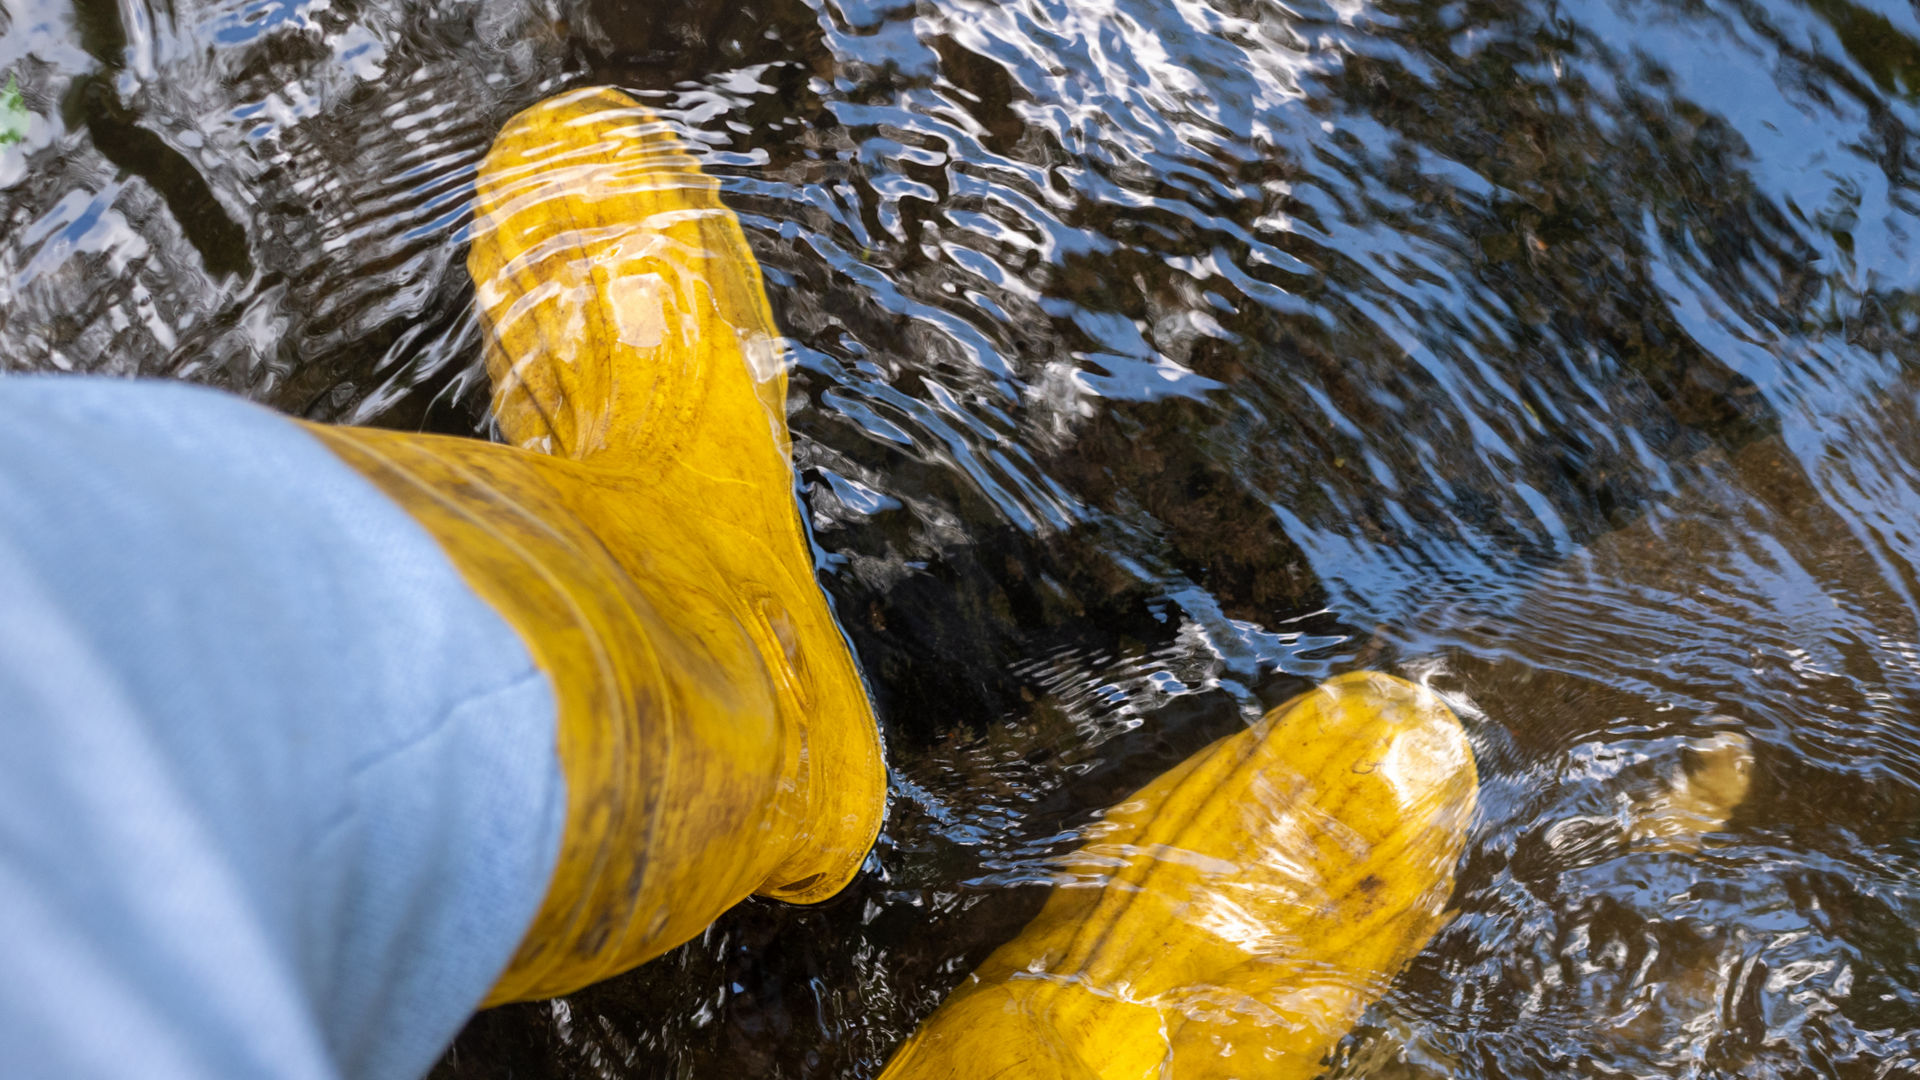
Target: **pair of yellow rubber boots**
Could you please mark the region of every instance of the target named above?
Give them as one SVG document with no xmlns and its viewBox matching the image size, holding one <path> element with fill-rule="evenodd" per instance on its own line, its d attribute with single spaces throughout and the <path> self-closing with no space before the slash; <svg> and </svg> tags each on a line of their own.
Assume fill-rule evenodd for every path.
<svg viewBox="0 0 1920 1080">
<path fill-rule="evenodd" d="M 749 894 L 805 903 L 833 895 L 858 871 L 883 818 L 885 775 L 876 723 L 857 669 L 816 583 L 793 497 L 782 350 L 756 264 L 716 185 L 652 115 L 618 92 L 589 89 L 541 103 L 508 124 L 480 170 L 471 270 L 488 335 L 495 415 L 506 444 L 319 425 L 312 431 L 425 524 L 470 583 L 518 630 L 554 684 L 568 808 L 562 852 L 541 911 L 488 1003 L 558 995 L 625 970 L 680 944 Z M 1457 720 L 1427 691 L 1388 676 L 1363 673 L 1338 678 L 1197 754 L 1106 814 L 1061 869 L 1061 881 L 1041 915 L 958 989 L 895 1056 L 886 1078 L 1304 1078 L 1439 924 L 1477 791 L 1472 757 Z"/>
</svg>

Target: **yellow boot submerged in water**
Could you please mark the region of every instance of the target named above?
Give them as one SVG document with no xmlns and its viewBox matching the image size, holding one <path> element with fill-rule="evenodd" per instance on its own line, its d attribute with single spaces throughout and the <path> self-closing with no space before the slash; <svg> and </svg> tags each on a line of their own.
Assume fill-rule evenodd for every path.
<svg viewBox="0 0 1920 1080">
<path fill-rule="evenodd" d="M 1106 813 L 1064 868 L 1071 874 L 1019 936 L 993 954 L 913 1035 L 882 1073 L 882 1080 L 1254 1080 L 1309 1080 L 1363 1010 L 1439 928 L 1478 793 L 1471 750 L 1456 718 L 1430 691 L 1390 676 L 1364 672 L 1339 677 L 1270 712 L 1257 726 L 1212 744 Z"/>
<path fill-rule="evenodd" d="M 637 965 L 688 939 L 751 893 L 806 903 L 833 895 L 855 874 L 878 832 L 886 790 L 877 727 L 853 658 L 818 586 L 794 499 L 781 350 L 755 260 L 710 179 L 656 118 L 619 92 L 597 89 L 566 94 L 530 108 L 505 126 L 480 170 L 470 268 L 486 330 L 496 419 L 508 445 L 365 429 L 311 426 L 316 436 L 410 511 L 441 543 L 470 584 L 513 624 L 555 686 L 568 807 L 560 858 L 541 910 L 487 1004 L 562 994 Z"/>
<path fill-rule="evenodd" d="M 714 184 L 651 116 L 622 94 L 594 89 L 539 104 L 506 126 L 482 168 L 471 270 L 487 330 L 495 415 L 508 445 L 360 429 L 315 427 L 314 432 L 427 525 L 472 585 L 514 624 L 555 684 L 569 811 L 560 860 L 541 911 L 488 1003 L 561 994 L 660 955 L 752 892 L 806 902 L 835 893 L 854 873 L 877 832 L 885 793 L 876 726 L 854 663 L 817 587 L 794 505 L 779 345 L 755 262 Z M 1456 721 L 1431 694 L 1385 675 L 1338 678 L 1191 758 L 1107 814 L 1043 913 L 948 1000 L 889 1064 L 888 1079 L 1305 1076 L 1438 925 L 1476 793 L 1472 759 Z"/>
</svg>

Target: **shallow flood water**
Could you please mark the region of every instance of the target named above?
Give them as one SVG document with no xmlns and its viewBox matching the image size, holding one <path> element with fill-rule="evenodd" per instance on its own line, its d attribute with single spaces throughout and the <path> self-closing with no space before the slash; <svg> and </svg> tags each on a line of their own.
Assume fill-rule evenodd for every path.
<svg viewBox="0 0 1920 1080">
<path fill-rule="evenodd" d="M 501 122 L 556 90 L 608 81 L 640 97 L 692 142 L 745 224 L 795 355 L 790 410 L 819 569 L 877 697 L 895 778 L 883 839 L 853 889 L 818 909 L 751 901 L 674 955 L 570 999 L 483 1014 L 440 1066 L 440 1077 L 866 1077 L 968 971 L 1034 913 L 1080 825 L 1173 763 L 1331 673 L 1371 666 L 1427 680 L 1461 702 L 1483 778 L 1481 808 L 1452 905 L 1458 913 L 1335 1055 L 1339 1077 L 1894 1077 L 1920 1074 L 1920 259 L 1920 18 L 1910 6 L 1830 0 L 1434 3 L 1219 0 L 738 0 L 654 6 L 620 0 L 0 0 L 0 132 L 22 132 L 0 157 L 0 369 L 135 373 L 208 381 L 312 418 L 483 434 L 486 394 L 463 250 L 474 167 Z M 1630 807 L 1729 731 L 1751 740 L 1752 791 L 1697 850 L 1626 843 Z"/>
</svg>

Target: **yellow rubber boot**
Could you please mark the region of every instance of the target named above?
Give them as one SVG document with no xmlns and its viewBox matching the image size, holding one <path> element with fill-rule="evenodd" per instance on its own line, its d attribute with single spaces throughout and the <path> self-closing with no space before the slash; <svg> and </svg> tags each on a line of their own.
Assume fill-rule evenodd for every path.
<svg viewBox="0 0 1920 1080">
<path fill-rule="evenodd" d="M 1310 1080 L 1364 1009 L 1438 929 L 1478 794 L 1470 747 L 1456 718 L 1431 692 L 1391 676 L 1365 672 L 1342 676 L 1272 711 L 1256 726 L 1210 745 L 1108 812 L 1064 868 L 1071 876 L 1017 938 L 994 953 L 916 1032 L 882 1073 L 882 1080 L 1225 1080 Z"/>
<path fill-rule="evenodd" d="M 834 894 L 856 873 L 878 830 L 886 791 L 877 727 L 854 661 L 818 587 L 794 500 L 781 349 L 756 263 L 716 187 L 657 120 L 623 94 L 591 89 L 540 103 L 506 125 L 480 170 L 470 268 L 487 332 L 497 423 L 511 444 L 317 425 L 311 430 L 425 524 L 474 588 L 507 617 L 553 682 L 559 702 L 557 743 L 568 791 L 561 855 L 542 908 L 488 1004 L 558 995 L 632 967 L 685 941 L 750 893 L 807 903 Z"/>
</svg>

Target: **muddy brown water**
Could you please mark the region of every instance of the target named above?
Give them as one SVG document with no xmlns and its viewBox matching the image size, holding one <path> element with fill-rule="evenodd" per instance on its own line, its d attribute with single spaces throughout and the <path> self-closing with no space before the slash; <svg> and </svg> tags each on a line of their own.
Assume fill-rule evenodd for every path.
<svg viewBox="0 0 1920 1080">
<path fill-rule="evenodd" d="M 1092 814 L 1184 755 L 1330 673 L 1368 665 L 1428 679 L 1465 702 L 1486 791 L 1449 925 L 1328 1063 L 1339 1077 L 1890 1077 L 1920 1075 L 1920 351 L 1920 17 L 1910 5 L 1829 0 L 1607 0 L 1425 3 L 1246 0 L 386 0 L 0 0 L 0 73 L 20 89 L 19 141 L 0 150 L 0 367 L 191 378 L 319 419 L 483 435 L 485 395 L 463 245 L 474 165 L 506 117 L 555 90 L 606 81 L 635 92 L 685 133 L 742 217 L 795 350 L 791 411 L 819 569 L 878 699 L 894 776 L 886 832 L 856 885 L 818 909 L 751 902 L 663 961 L 564 1000 L 480 1015 L 437 1068 L 437 1077 L 867 1077 L 966 971 L 1036 910 L 1057 856 Z M 1751 793 L 1699 846 L 1627 844 L 1625 806 L 1727 732 L 1751 740 Z"/>
</svg>

